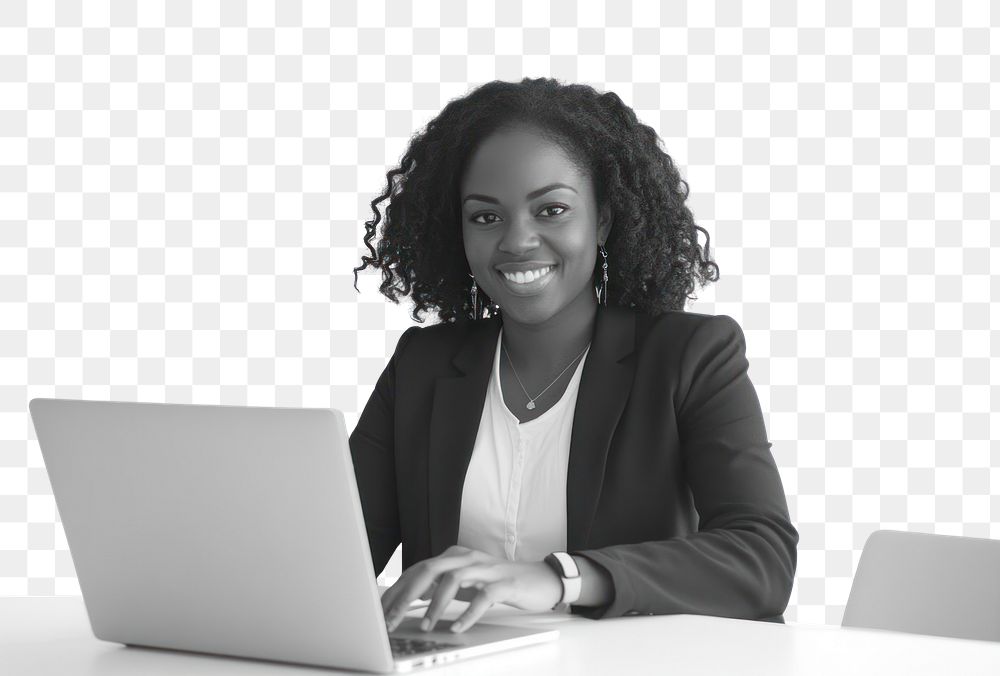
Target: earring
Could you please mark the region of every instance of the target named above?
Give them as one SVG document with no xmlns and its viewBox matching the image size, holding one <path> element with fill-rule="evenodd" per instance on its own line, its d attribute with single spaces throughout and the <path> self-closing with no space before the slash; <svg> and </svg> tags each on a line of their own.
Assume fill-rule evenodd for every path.
<svg viewBox="0 0 1000 676">
<path fill-rule="evenodd" d="M 481 319 L 483 315 L 483 310 L 488 308 L 490 312 L 489 316 L 492 317 L 498 315 L 502 309 L 496 302 L 490 302 L 486 307 L 480 307 L 479 300 L 479 295 L 477 285 L 473 274 L 469 272 L 469 277 L 473 279 L 470 291 L 470 304 L 472 308 L 472 319 Z"/>
<path fill-rule="evenodd" d="M 482 312 L 479 306 L 478 299 L 477 283 L 473 274 L 469 272 L 469 276 L 473 279 L 470 291 L 470 303 L 472 310 L 472 319 L 480 319 L 482 316 Z"/>
<path fill-rule="evenodd" d="M 603 256 L 604 260 L 602 264 L 602 280 L 596 288 L 595 286 L 595 290 L 599 304 L 607 305 L 607 285 L 608 277 L 607 270 L 608 266 L 607 261 L 607 253 L 603 245 L 599 245 L 599 253 Z"/>
</svg>

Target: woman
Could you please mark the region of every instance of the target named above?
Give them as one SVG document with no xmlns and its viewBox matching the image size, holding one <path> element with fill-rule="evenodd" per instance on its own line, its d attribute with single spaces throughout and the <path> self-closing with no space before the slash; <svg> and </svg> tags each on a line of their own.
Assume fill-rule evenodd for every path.
<svg viewBox="0 0 1000 676">
<path fill-rule="evenodd" d="M 364 242 L 374 255 L 362 261 L 384 271 L 380 291 L 396 303 L 396 291 L 413 296 L 418 314 L 434 308 L 443 322 L 405 331 L 349 438 L 376 574 L 402 541 L 404 573 L 382 597 L 388 628 L 395 628 L 413 599 L 431 598 L 423 626 L 431 629 L 454 597 L 471 603 L 451 629 L 462 632 L 496 602 L 534 611 L 561 606 L 590 619 L 636 614 L 690 613 L 782 621 L 794 579 L 797 540 L 753 385 L 748 378 L 743 330 L 731 317 L 683 312 L 695 282 L 716 281 L 718 268 L 698 246 L 696 225 L 685 203 L 687 188 L 655 132 L 613 93 L 599 94 L 589 86 L 526 78 L 519 83 L 493 81 L 448 104 L 412 142 L 373 207 Z M 377 253 L 370 243 L 380 218 L 376 204 L 390 198 Z"/>
</svg>

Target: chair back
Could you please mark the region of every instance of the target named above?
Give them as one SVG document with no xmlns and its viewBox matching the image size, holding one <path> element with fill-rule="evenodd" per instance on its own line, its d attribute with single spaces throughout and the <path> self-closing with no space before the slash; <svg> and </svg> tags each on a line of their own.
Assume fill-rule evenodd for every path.
<svg viewBox="0 0 1000 676">
<path fill-rule="evenodd" d="M 871 534 L 864 545 L 843 617 L 842 626 L 872 628 L 949 637 L 1000 641 L 1000 540 L 879 529 Z"/>
</svg>

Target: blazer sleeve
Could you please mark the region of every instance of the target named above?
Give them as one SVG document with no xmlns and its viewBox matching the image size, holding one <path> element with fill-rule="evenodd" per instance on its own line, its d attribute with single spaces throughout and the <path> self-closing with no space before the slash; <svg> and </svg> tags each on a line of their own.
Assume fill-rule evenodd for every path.
<svg viewBox="0 0 1000 676">
<path fill-rule="evenodd" d="M 699 517 L 699 531 L 682 537 L 573 552 L 601 565 L 610 573 L 615 591 L 612 603 L 598 607 L 571 606 L 572 613 L 595 619 L 630 614 L 699 614 L 748 619 L 784 620 L 773 618 L 785 611 L 791 592 L 797 559 L 798 532 L 790 520 L 785 494 L 767 437 L 759 400 L 749 377 L 744 334 L 738 323 L 726 314 L 708 318 L 693 331 L 682 357 L 677 417 L 684 471 Z"/>
<path fill-rule="evenodd" d="M 407 329 L 398 340 L 394 353 L 378 379 L 375 386 L 349 439 L 350 450 L 376 577 L 384 568 L 402 539 L 397 502 L 395 463 L 395 408 L 396 370 L 400 355 L 407 342 L 420 327 L 414 326 Z"/>
</svg>

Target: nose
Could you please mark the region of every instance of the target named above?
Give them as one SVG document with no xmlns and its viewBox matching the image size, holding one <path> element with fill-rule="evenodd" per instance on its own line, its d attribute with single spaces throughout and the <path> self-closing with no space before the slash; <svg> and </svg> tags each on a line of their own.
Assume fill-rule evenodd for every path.
<svg viewBox="0 0 1000 676">
<path fill-rule="evenodd" d="M 514 215 L 508 221 L 499 245 L 500 250 L 515 256 L 520 256 L 529 251 L 536 249 L 538 245 L 535 225 L 529 216 Z"/>
</svg>

